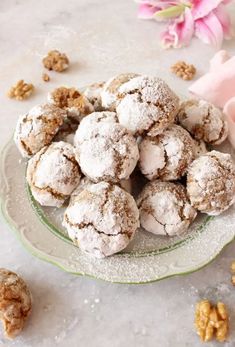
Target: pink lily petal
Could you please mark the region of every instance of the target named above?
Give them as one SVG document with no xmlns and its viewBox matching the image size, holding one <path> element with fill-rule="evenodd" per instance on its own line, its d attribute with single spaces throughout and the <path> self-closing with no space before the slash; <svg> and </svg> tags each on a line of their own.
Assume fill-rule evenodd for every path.
<svg viewBox="0 0 235 347">
<path fill-rule="evenodd" d="M 221 24 L 217 17 L 213 14 L 215 13 L 210 13 L 209 15 L 204 18 L 198 19 L 195 23 L 195 35 L 205 43 L 210 44 L 212 44 L 218 48 L 221 46 L 223 39 L 223 29 Z"/>
<path fill-rule="evenodd" d="M 224 1 L 222 0 L 191 0 L 192 4 L 192 13 L 194 20 L 196 20 L 202 18 L 206 16 L 213 10 L 221 3 Z"/>
<path fill-rule="evenodd" d="M 138 10 L 138 18 L 145 19 L 151 19 L 156 11 L 160 9 L 159 8 L 148 4 L 146 3 L 142 3 L 144 4 L 140 4 Z"/>
<path fill-rule="evenodd" d="M 172 21 L 168 28 L 165 32 L 162 33 L 161 37 L 163 45 L 166 48 L 172 47 L 177 48 L 181 47 L 184 45 L 188 45 L 193 35 L 194 29 L 194 24 L 191 12 L 189 8 L 186 8 L 185 12 L 184 17 L 181 21 L 176 20 Z"/>
<path fill-rule="evenodd" d="M 221 4 L 213 11 L 217 17 L 221 24 L 223 29 L 224 37 L 227 39 L 231 38 L 233 35 L 233 31 L 230 17 L 226 10 L 226 9 L 225 5 Z"/>
</svg>

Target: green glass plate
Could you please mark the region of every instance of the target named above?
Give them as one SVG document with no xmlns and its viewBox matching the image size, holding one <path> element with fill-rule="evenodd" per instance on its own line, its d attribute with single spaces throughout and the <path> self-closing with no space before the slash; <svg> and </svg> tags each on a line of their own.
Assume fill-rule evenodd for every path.
<svg viewBox="0 0 235 347">
<path fill-rule="evenodd" d="M 64 209 L 46 208 L 39 206 L 33 198 L 29 188 L 25 182 L 25 174 L 26 162 L 22 160 L 12 140 L 5 147 L 2 152 L 0 166 L 0 181 L 1 209 L 3 216 L 29 251 L 38 257 L 54 264 L 69 272 L 80 275 L 85 275 L 112 282 L 125 283 L 145 283 L 160 280 L 171 276 L 189 273 L 201 268 L 213 260 L 227 244 L 233 240 L 235 235 L 235 208 L 233 207 L 219 217 L 214 218 L 200 215 L 190 228 L 188 233 L 180 237 L 159 237 L 140 230 L 127 249 L 120 253 L 105 259 L 97 260 L 81 252 L 78 247 L 73 245 L 61 224 Z"/>
</svg>

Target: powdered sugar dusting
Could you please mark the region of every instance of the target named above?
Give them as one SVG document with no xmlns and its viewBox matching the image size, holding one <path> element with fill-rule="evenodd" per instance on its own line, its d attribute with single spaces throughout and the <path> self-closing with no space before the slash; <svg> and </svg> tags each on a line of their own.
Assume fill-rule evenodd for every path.
<svg viewBox="0 0 235 347">
<path fill-rule="evenodd" d="M 164 133 L 154 137 L 148 137 L 144 138 L 140 145 L 140 161 L 139 163 L 141 172 L 149 179 L 160 178 L 164 180 L 174 180 L 178 179 L 184 175 L 189 165 L 192 161 L 194 157 L 194 144 L 192 139 L 186 131 L 177 125 L 173 125 L 167 129 Z"/>
<path fill-rule="evenodd" d="M 40 204 L 48 206 L 61 206 L 63 203 L 80 181 L 80 174 L 78 164 L 75 159 L 74 149 L 72 145 L 61 141 L 62 142 L 56 142 L 47 147 L 45 147 L 34 156 L 29 162 L 27 169 L 27 180 L 30 186 L 35 199 L 40 202 Z"/>
<path fill-rule="evenodd" d="M 181 125 L 186 128 L 189 132 L 193 134 L 195 138 L 199 140 L 203 140 L 208 143 L 217 145 L 221 143 L 225 140 L 228 135 L 228 126 L 226 121 L 221 110 L 217 108 L 213 105 L 206 101 L 202 100 L 193 99 L 182 103 L 180 111 L 178 115 L 178 119 Z"/>
<path fill-rule="evenodd" d="M 117 112 L 120 123 L 135 134 L 141 134 L 146 133 L 150 136 L 154 136 L 160 133 L 170 125 L 174 123 L 176 114 L 177 114 L 179 107 L 179 99 L 164 81 L 156 77 L 138 76 L 120 86 L 119 91 L 119 95 L 120 101 L 117 107 Z"/>
<path fill-rule="evenodd" d="M 104 112 L 94 113 L 86 117 L 81 123 L 75 135 L 75 143 L 77 150 L 76 155 L 84 174 L 92 180 L 95 181 L 105 180 L 110 181 L 117 182 L 122 179 L 128 179 L 134 169 L 139 158 L 139 153 L 137 144 L 134 138 L 126 129 L 116 122 L 116 113 Z"/>
<path fill-rule="evenodd" d="M 186 231 L 196 216 L 196 211 L 190 204 L 187 197 L 185 188 L 179 184 L 158 181 L 154 181 L 146 185 L 138 200 L 138 205 L 140 209 L 140 220 L 141 224 L 146 230 L 155 234 L 164 235 L 171 235 L 180 234 Z"/>
<path fill-rule="evenodd" d="M 217 215 L 221 213 L 234 203 L 235 199 L 235 168 L 230 154 L 227 154 L 216 151 L 211 151 L 195 160 L 191 165 L 188 171 L 187 182 L 187 190 L 192 204 L 198 209 L 211 215 Z"/>
<path fill-rule="evenodd" d="M 135 202 L 132 196 L 117 186 L 104 182 L 86 185 L 84 190 L 74 197 L 71 202 L 65 213 L 63 225 L 67 228 L 70 237 L 76 245 L 77 242 L 81 249 L 97 257 L 102 257 L 110 255 L 119 251 L 126 247 L 132 238 L 139 225 L 139 213 Z"/>
<path fill-rule="evenodd" d="M 19 117 L 14 135 L 14 139 L 17 146 L 23 157 L 29 157 L 36 153 L 44 146 L 49 144 L 58 131 L 63 122 L 67 115 L 66 112 L 53 105 L 45 104 L 43 105 L 38 105 L 34 107 L 25 115 Z"/>
</svg>

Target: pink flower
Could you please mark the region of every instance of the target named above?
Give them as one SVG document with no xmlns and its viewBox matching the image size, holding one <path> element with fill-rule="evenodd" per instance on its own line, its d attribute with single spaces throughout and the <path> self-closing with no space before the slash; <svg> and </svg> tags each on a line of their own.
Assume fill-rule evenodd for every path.
<svg viewBox="0 0 235 347">
<path fill-rule="evenodd" d="M 142 0 L 138 12 L 138 17 L 144 19 L 154 19 L 168 22 L 168 25 L 166 29 L 161 35 L 162 42 L 165 48 L 172 47 L 177 48 L 189 44 L 194 35 L 200 39 L 205 43 L 212 44 L 218 48 L 220 47 L 224 38 L 231 38 L 232 34 L 232 28 L 230 18 L 226 10 L 226 4 L 232 1 L 230 0 L 186 0 L 168 1 L 164 0 L 160 1 L 154 0 Z"/>
</svg>

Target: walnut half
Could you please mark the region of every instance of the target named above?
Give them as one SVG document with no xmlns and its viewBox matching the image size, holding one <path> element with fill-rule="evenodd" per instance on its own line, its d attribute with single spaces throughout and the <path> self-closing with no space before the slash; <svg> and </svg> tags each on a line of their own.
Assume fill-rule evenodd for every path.
<svg viewBox="0 0 235 347">
<path fill-rule="evenodd" d="M 11 339 L 17 336 L 22 330 L 24 326 L 25 322 L 29 315 L 31 311 L 32 303 L 31 295 L 29 290 L 25 282 L 16 274 L 6 269 L 0 268 L 0 319 L 3 323 L 4 331 L 7 338 Z"/>
<path fill-rule="evenodd" d="M 27 83 L 23 80 L 19 80 L 16 84 L 17 85 L 12 86 L 8 92 L 8 94 L 7 94 L 9 98 L 14 98 L 21 101 L 26 99 L 26 98 L 30 97 L 33 92 L 35 88 L 34 88 L 33 84 L 29 83 Z"/>
<path fill-rule="evenodd" d="M 228 333 L 228 315 L 226 307 L 222 302 L 218 302 L 216 306 L 212 306 L 208 300 L 204 300 L 196 304 L 195 320 L 195 324 L 197 332 L 200 337 L 202 341 L 207 342 L 212 340 L 213 336 L 216 336 L 217 341 L 221 342 L 225 341 Z"/>
<path fill-rule="evenodd" d="M 49 52 L 48 52 L 47 56 L 43 58 L 42 62 L 43 62 L 44 67 L 48 69 L 49 70 L 53 70 L 57 72 L 61 72 L 67 69 L 69 65 L 69 60 L 65 53 L 61 53 L 57 50 L 53 50 Z"/>
</svg>

